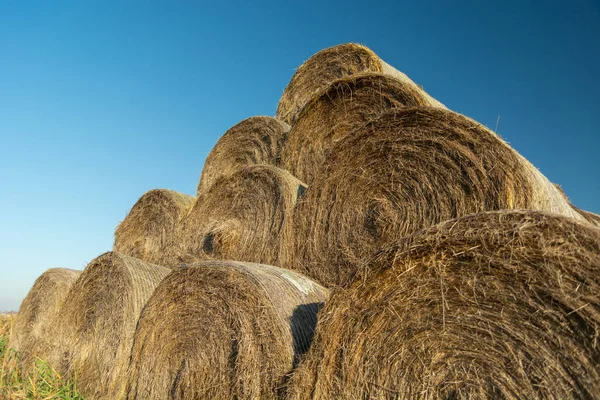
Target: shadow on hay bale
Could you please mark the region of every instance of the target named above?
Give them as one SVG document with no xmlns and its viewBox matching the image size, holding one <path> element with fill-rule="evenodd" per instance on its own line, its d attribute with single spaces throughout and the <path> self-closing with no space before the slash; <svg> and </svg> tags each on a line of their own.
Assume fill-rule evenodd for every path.
<svg viewBox="0 0 600 400">
<path fill-rule="evenodd" d="M 503 211 L 484 213 L 446 222 L 400 241 L 397 245 L 381 253 L 371 262 L 372 274 L 346 290 L 337 289 L 320 313 L 314 343 L 290 380 L 288 393 L 290 399 L 359 399 L 585 399 L 596 398 L 600 392 L 600 351 L 598 341 L 600 334 L 600 230 L 569 218 L 530 211 Z"/>
<path fill-rule="evenodd" d="M 196 259 L 226 259 L 273 264 L 277 264 L 280 244 L 280 233 L 284 220 L 292 211 L 298 196 L 306 187 L 286 171 L 267 165 L 253 165 L 218 179 L 209 189 L 198 197 L 193 207 L 182 223 L 180 242 L 181 261 L 188 263 Z"/>
<path fill-rule="evenodd" d="M 60 307 L 64 301 L 70 288 L 82 272 L 64 268 L 51 268 L 39 276 L 21 304 L 19 311 L 16 315 L 8 347 L 19 351 L 21 368 L 27 369 L 39 358 L 45 360 L 51 350 L 56 344 L 55 327 L 53 323 L 56 318 L 60 319 L 58 312 Z"/>
<path fill-rule="evenodd" d="M 290 129 L 288 125 L 274 118 L 265 116 L 255 116 L 244 120 L 229 129 L 217 142 L 206 159 L 197 190 L 199 194 L 207 190 L 219 177 L 229 175 L 245 167 L 258 164 L 263 164 L 276 166 L 279 162 L 282 147 L 287 133 Z"/>
<path fill-rule="evenodd" d="M 375 73 L 361 73 L 342 78 L 334 82 L 309 102 L 302 110 L 288 135 L 281 157 L 281 167 L 287 170 L 293 175 L 310 185 L 317 170 L 327 161 L 333 146 L 346 137 L 354 130 L 392 109 L 398 108 L 428 106 L 428 98 L 420 88 L 389 76 Z"/>
<path fill-rule="evenodd" d="M 348 285 L 363 268 L 363 263 L 377 251 L 401 237 L 442 221 L 478 212 L 507 209 L 530 209 L 552 212 L 581 219 L 556 188 L 531 164 L 486 127 L 464 116 L 447 110 L 431 108 L 396 109 L 355 131 L 333 149 L 328 163 L 319 170 L 312 184 L 298 202 L 292 217 L 287 219 L 280 255 L 280 265 L 303 273 L 325 286 Z"/>
<path fill-rule="evenodd" d="M 148 262 L 171 267 L 177 266 L 174 240 L 178 235 L 177 231 L 180 220 L 187 212 L 193 204 L 195 198 L 175 191 L 163 189 L 154 189 L 144 194 L 132 208 L 127 216 L 118 226 L 115 233 L 114 251 Z"/>
<path fill-rule="evenodd" d="M 136 332 L 128 375 L 127 399 L 239 399 L 276 398 L 288 374 L 292 369 L 298 357 L 307 350 L 312 339 L 318 308 L 328 295 L 327 290 L 299 274 L 267 265 L 229 261 L 205 261 L 174 272 L 162 282 L 148 302 L 140 318 Z"/>
<path fill-rule="evenodd" d="M 61 307 L 59 319 L 55 322 L 59 343 L 50 362 L 60 374 L 76 377 L 78 390 L 90 399 L 104 398 L 109 399 L 118 398 L 129 357 L 135 329 L 140 313 L 147 300 L 161 280 L 170 273 L 169 269 L 144 262 L 128 256 L 113 252 L 108 252 L 98 257 L 91 262 L 72 286 L 65 301 Z"/>
<path fill-rule="evenodd" d="M 366 72 L 380 73 L 392 76 L 422 93 L 427 102 L 426 106 L 446 108 L 445 106 L 424 92 L 422 88 L 416 84 L 407 76 L 389 65 L 382 60 L 371 50 L 365 46 L 351 43 L 334 46 L 322 50 L 313 55 L 297 69 L 284 91 L 277 108 L 276 117 L 292 126 L 295 122 L 298 115 L 307 103 L 335 80 L 359 73 Z"/>
</svg>

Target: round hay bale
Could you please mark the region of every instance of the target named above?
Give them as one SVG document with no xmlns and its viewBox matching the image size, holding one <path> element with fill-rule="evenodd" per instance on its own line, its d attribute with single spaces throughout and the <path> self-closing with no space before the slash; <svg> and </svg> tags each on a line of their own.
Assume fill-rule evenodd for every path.
<svg viewBox="0 0 600 400">
<path fill-rule="evenodd" d="M 281 167 L 287 170 L 293 175 L 310 185 L 317 170 L 327 162 L 332 148 L 356 129 L 394 108 L 427 106 L 429 102 L 427 97 L 421 89 L 389 76 L 376 73 L 361 73 L 345 77 L 334 82 L 309 102 L 300 113 L 287 138 L 281 158 Z"/>
<path fill-rule="evenodd" d="M 51 268 L 39 276 L 21 304 L 19 311 L 16 315 L 8 347 L 18 351 L 23 368 L 27 368 L 38 358 L 46 360 L 49 350 L 53 348 L 55 336 L 52 323 L 57 316 L 59 309 L 66 297 L 67 293 L 72 285 L 82 272 L 64 268 Z"/>
<path fill-rule="evenodd" d="M 484 213 L 446 222 L 402 241 L 372 260 L 372 269 L 379 272 L 354 284 L 350 289 L 335 291 L 320 313 L 313 345 L 290 379 L 288 395 L 290 399 L 579 399 L 597 398 L 600 388 L 600 351 L 598 341 L 600 334 L 600 230 L 569 218 L 529 211 L 502 211 Z"/>
<path fill-rule="evenodd" d="M 60 310 L 60 316 L 55 322 L 55 326 L 60 327 L 57 334 L 60 341 L 52 362 L 59 373 L 76 378 L 78 390 L 89 398 L 102 398 L 111 399 L 118 398 L 130 354 L 135 328 L 141 311 L 147 300 L 161 280 L 170 273 L 169 269 L 114 252 L 108 252 L 98 257 L 91 262 L 72 286 Z"/>
<path fill-rule="evenodd" d="M 327 289 L 294 272 L 266 265 L 229 261 L 206 261 L 174 272 L 161 283 L 147 304 L 139 321 L 132 350 L 126 393 L 128 399 L 276 399 L 287 376 L 299 358 L 308 348 L 312 340 L 318 310 L 328 295 Z"/>
<path fill-rule="evenodd" d="M 310 100 L 336 80 L 351 75 L 364 72 L 380 73 L 392 76 L 417 90 L 427 100 L 428 106 L 445 108 L 445 106 L 426 93 L 406 75 L 392 67 L 379 58 L 374 52 L 365 46 L 359 44 L 347 43 L 324 49 L 313 55 L 297 69 L 284 91 L 277 108 L 276 117 L 293 126 L 300 112 Z"/>
<path fill-rule="evenodd" d="M 528 209 L 546 211 L 581 219 L 555 187 L 534 167 L 490 130 L 473 120 L 447 110 L 432 108 L 413 108 L 395 110 L 353 132 L 333 149 L 328 163 L 319 170 L 312 184 L 298 202 L 292 217 L 288 219 L 280 252 L 280 265 L 303 273 L 325 286 L 348 285 L 362 269 L 364 262 L 382 248 L 399 238 L 440 222 L 478 212 L 507 209 Z"/>
<path fill-rule="evenodd" d="M 560 185 L 555 184 L 555 186 L 569 203 L 572 208 L 578 213 L 589 223 L 595 226 L 600 226 L 600 215 L 579 208 L 572 203 Z"/>
<path fill-rule="evenodd" d="M 154 189 L 144 194 L 135 204 L 127 216 L 118 226 L 115 233 L 114 251 L 148 262 L 171 267 L 176 266 L 174 239 L 177 235 L 177 228 L 180 220 L 193 205 L 194 197 L 179 193 L 175 191 L 163 189 Z"/>
<path fill-rule="evenodd" d="M 253 165 L 240 170 L 230 175 L 222 176 L 205 192 L 198 197 L 193 207 L 182 223 L 180 243 L 182 247 L 182 261 L 187 262 L 199 259 L 227 259 L 262 263 L 277 264 L 280 244 L 280 232 L 284 221 L 292 211 L 298 196 L 306 188 L 303 184 L 287 172 L 269 165 Z"/>
<path fill-rule="evenodd" d="M 219 177 L 229 175 L 244 167 L 259 164 L 278 166 L 282 147 L 290 127 L 286 124 L 274 118 L 266 116 L 255 116 L 244 120 L 229 129 L 217 142 L 206 159 L 197 190 L 198 194 L 208 189 Z"/>
</svg>

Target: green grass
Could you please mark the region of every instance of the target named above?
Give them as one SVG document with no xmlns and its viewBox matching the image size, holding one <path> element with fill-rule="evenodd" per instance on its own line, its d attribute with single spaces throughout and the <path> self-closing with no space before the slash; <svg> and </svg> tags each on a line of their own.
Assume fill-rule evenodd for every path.
<svg viewBox="0 0 600 400">
<path fill-rule="evenodd" d="M 45 399 L 80 400 L 84 397 L 78 393 L 75 383 L 64 379 L 43 360 L 37 360 L 34 367 L 27 373 L 19 368 L 19 354 L 9 347 L 8 341 L 14 320 L 14 315 L 6 316 L 0 316 L 0 360 L 2 360 L 0 371 L 0 399 Z"/>
</svg>

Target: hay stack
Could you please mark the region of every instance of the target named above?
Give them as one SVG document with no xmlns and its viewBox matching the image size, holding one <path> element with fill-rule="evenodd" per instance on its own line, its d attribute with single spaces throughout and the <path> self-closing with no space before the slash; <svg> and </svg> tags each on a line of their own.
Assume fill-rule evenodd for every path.
<svg viewBox="0 0 600 400">
<path fill-rule="evenodd" d="M 397 246 L 379 255 L 372 263 L 372 268 L 381 272 L 334 294 L 321 312 L 313 345 L 291 379 L 289 399 L 376 399 L 598 399 L 600 383 L 600 230 L 565 217 L 534 212 L 503 212 L 484 213 L 446 222 L 400 242 Z"/>
<path fill-rule="evenodd" d="M 15 319 L 10 341 L 9 347 L 19 351 L 23 368 L 28 368 L 36 358 L 46 359 L 54 345 L 55 335 L 52 323 L 57 317 L 58 311 L 66 297 L 71 286 L 79 276 L 81 271 L 62 268 L 52 268 L 43 273 L 36 281 L 21 304 L 19 311 Z"/>
<path fill-rule="evenodd" d="M 529 209 L 546 211 L 581 219 L 555 187 L 534 167 L 490 130 L 475 121 L 447 110 L 431 108 L 398 109 L 385 115 L 354 132 L 332 150 L 329 162 L 319 171 L 312 184 L 300 200 L 284 231 L 279 265 L 299 271 L 325 285 L 347 285 L 361 269 L 364 262 L 377 251 L 401 237 L 445 220 L 483 211 L 510 209 Z"/>
<path fill-rule="evenodd" d="M 318 308 L 328 295 L 327 290 L 299 274 L 271 266 L 230 261 L 206 261 L 174 272 L 161 283 L 149 301 L 140 318 L 132 351 L 127 387 L 127 399 L 272 399 L 277 397 L 279 389 L 299 356 L 307 350 L 312 339 Z"/>
<path fill-rule="evenodd" d="M 190 208 L 194 201 L 193 197 L 170 190 L 160 189 L 154 189 L 144 194 L 135 204 L 127 216 L 118 226 L 115 233 L 114 251 L 148 262 L 168 266 L 175 266 L 175 247 L 173 241 L 177 234 L 178 223 Z"/>
<path fill-rule="evenodd" d="M 113 252 L 107 252 L 91 262 L 73 285 L 60 310 L 60 317 L 54 324 L 61 329 L 57 332 L 60 339 L 55 356 L 51 361 L 59 373 L 76 377 L 78 389 L 88 398 L 117 398 L 130 354 L 134 331 L 141 311 L 147 300 L 161 280 L 170 273 L 169 269 L 144 262 L 128 256 Z"/>
<path fill-rule="evenodd" d="M 182 262 L 198 259 L 226 259 L 273 264 L 277 265 L 280 242 L 280 232 L 284 221 L 291 212 L 299 195 L 305 188 L 303 184 L 288 173 L 278 168 L 266 165 L 253 165 L 240 170 L 230 175 L 223 176 L 212 185 L 207 192 L 201 194 L 182 224 L 180 243 L 182 247 Z"/>
<path fill-rule="evenodd" d="M 345 77 L 334 82 L 309 102 L 300 113 L 287 138 L 281 158 L 281 166 L 300 179 L 310 185 L 317 170 L 328 160 L 332 147 L 358 128 L 394 108 L 428 106 L 428 96 L 419 88 L 390 76 L 374 73 L 361 73 Z"/>
<path fill-rule="evenodd" d="M 310 100 L 336 80 L 351 75 L 363 72 L 369 72 L 380 73 L 393 76 L 407 85 L 413 87 L 416 91 L 420 91 L 427 100 L 428 106 L 445 108 L 445 106 L 427 94 L 407 76 L 392 67 L 379 58 L 374 52 L 365 46 L 351 43 L 331 47 L 320 51 L 312 56 L 298 68 L 284 91 L 277 108 L 276 117 L 290 125 L 294 124 L 299 113 Z"/>
<path fill-rule="evenodd" d="M 256 116 L 244 120 L 231 128 L 220 138 L 206 159 L 197 190 L 199 194 L 207 190 L 219 177 L 230 174 L 244 167 L 257 164 L 264 164 L 276 166 L 279 162 L 282 147 L 287 133 L 290 129 L 288 125 L 274 118 L 265 116 Z"/>
</svg>

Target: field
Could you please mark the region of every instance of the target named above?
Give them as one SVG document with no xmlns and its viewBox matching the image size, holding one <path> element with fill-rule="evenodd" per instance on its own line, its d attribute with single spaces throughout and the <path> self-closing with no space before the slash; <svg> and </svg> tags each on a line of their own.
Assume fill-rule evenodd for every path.
<svg viewBox="0 0 600 400">
<path fill-rule="evenodd" d="M 15 314 L 0 314 L 0 358 L 1 362 L 0 377 L 0 399 L 60 399 L 67 400 L 84 399 L 78 392 L 76 386 L 73 382 L 65 382 L 48 364 L 41 360 L 37 361 L 35 366 L 29 373 L 25 373 L 17 367 L 19 356 L 17 352 L 10 348 L 8 343 L 11 331 L 15 318 Z"/>
</svg>

